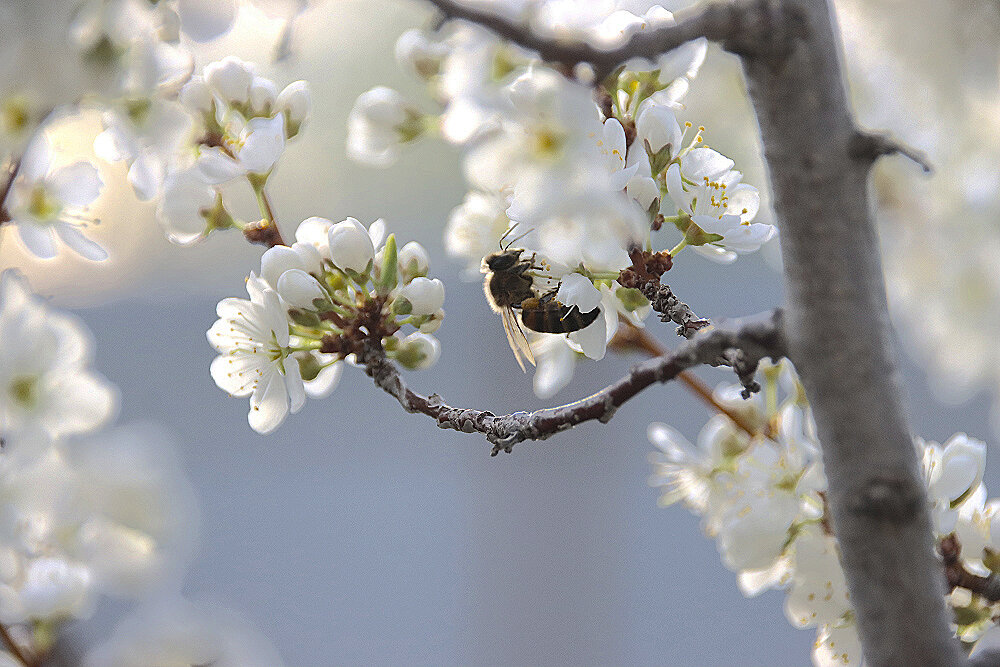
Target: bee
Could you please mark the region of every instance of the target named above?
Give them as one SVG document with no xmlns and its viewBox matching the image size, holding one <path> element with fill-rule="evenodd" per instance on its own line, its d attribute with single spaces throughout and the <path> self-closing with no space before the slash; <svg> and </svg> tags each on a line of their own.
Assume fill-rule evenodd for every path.
<svg viewBox="0 0 1000 667">
<path fill-rule="evenodd" d="M 482 270 L 486 275 L 484 282 L 484 291 L 491 308 L 501 316 L 508 342 L 521 369 L 525 371 L 524 359 L 534 365 L 535 361 L 521 324 L 534 331 L 545 333 L 568 333 L 584 328 L 596 320 L 600 311 L 598 307 L 584 314 L 575 306 L 566 306 L 554 298 L 559 286 L 543 294 L 537 294 L 530 271 L 544 268 L 535 264 L 535 254 L 525 257 L 525 249 L 505 247 L 501 246 L 501 250 L 484 257 Z"/>
</svg>

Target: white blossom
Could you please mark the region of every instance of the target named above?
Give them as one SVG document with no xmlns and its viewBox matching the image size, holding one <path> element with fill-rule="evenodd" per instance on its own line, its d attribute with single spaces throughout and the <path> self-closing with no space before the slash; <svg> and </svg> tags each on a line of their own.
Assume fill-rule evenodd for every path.
<svg viewBox="0 0 1000 667">
<path fill-rule="evenodd" d="M 224 139 L 227 145 L 225 149 L 215 146 L 204 148 L 199 156 L 198 165 L 201 174 L 208 184 L 220 184 L 248 174 L 266 174 L 271 171 L 285 149 L 285 117 L 279 114 L 273 117 L 258 117 L 252 118 L 244 124 L 238 116 L 233 115 L 224 135 Z"/>
<path fill-rule="evenodd" d="M 212 91 L 226 104 L 249 102 L 250 87 L 254 77 L 254 71 L 250 64 L 233 56 L 227 56 L 221 60 L 210 63 L 204 67 L 203 74 L 205 82 Z"/>
<path fill-rule="evenodd" d="M 214 188 L 205 183 L 200 171 L 194 168 L 167 174 L 163 187 L 163 195 L 157 206 L 157 219 L 165 229 L 168 239 L 181 245 L 188 245 L 204 238 L 210 229 L 209 219 L 216 204 L 218 195 Z"/>
<path fill-rule="evenodd" d="M 95 166 L 83 160 L 66 166 L 52 167 L 53 149 L 43 132 L 30 145 L 21 159 L 17 174 L 4 201 L 0 203 L 0 215 L 6 214 L 25 248 L 40 259 L 51 259 L 57 255 L 56 237 L 74 251 L 89 260 L 99 261 L 107 258 L 106 251 L 80 231 L 91 221 L 83 213 L 99 196 L 103 183 Z"/>
<path fill-rule="evenodd" d="M 4 343 L 0 348 L 0 433 L 6 437 L 22 432 L 41 432 L 53 437 L 86 432 L 97 428 L 113 414 L 116 404 L 116 392 L 106 381 L 91 370 L 91 341 L 85 329 L 73 316 L 47 308 L 43 301 L 30 292 L 25 280 L 11 269 L 0 274 L 0 338 Z"/>
<path fill-rule="evenodd" d="M 289 412 L 295 413 L 303 406 L 306 397 L 298 361 L 289 351 L 289 324 L 277 293 L 252 273 L 247 282 L 247 288 L 250 300 L 229 298 L 220 302 L 217 309 L 219 319 L 208 332 L 208 340 L 220 354 L 212 363 L 211 374 L 217 385 L 234 396 L 250 396 L 250 410 L 248 420 L 253 429 L 262 434 L 271 433 L 282 423 Z"/>
<path fill-rule="evenodd" d="M 441 349 L 439 341 L 433 336 L 418 331 L 410 334 L 402 339 L 396 359 L 405 367 L 414 370 L 420 370 L 429 368 L 435 364 L 440 357 Z"/>
<path fill-rule="evenodd" d="M 717 250 L 707 250 L 708 256 L 726 261 L 736 260 L 731 251 L 742 253 L 754 252 L 763 244 L 775 236 L 777 231 L 774 226 L 764 223 L 751 223 L 759 208 L 759 194 L 755 187 L 740 183 L 742 175 L 735 171 L 722 171 L 721 175 L 711 176 L 710 172 L 718 174 L 721 164 L 717 165 L 713 159 L 714 155 L 691 152 L 697 156 L 705 155 L 711 159 L 698 162 L 696 172 L 684 175 L 695 184 L 685 187 L 680 166 L 674 163 L 667 169 L 666 180 L 668 193 L 681 213 L 690 216 L 691 222 L 706 233 L 722 237 L 717 240 L 708 241 L 708 245 L 715 246 L 730 254 L 719 255 Z M 695 250 L 702 248 L 705 244 L 695 245 Z"/>
<path fill-rule="evenodd" d="M 397 91 L 380 85 L 370 90 L 358 97 L 348 117 L 347 153 L 352 159 L 372 166 L 385 167 L 396 161 L 401 144 L 413 140 L 424 132 L 425 128 L 422 113 Z"/>
</svg>

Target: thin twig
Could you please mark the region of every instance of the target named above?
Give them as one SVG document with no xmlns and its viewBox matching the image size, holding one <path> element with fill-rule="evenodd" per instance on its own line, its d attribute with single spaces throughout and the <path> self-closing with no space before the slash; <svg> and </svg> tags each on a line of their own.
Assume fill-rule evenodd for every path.
<svg viewBox="0 0 1000 667">
<path fill-rule="evenodd" d="M 857 159 L 873 162 L 881 157 L 896 154 L 904 156 L 922 168 L 923 172 L 928 174 L 932 173 L 933 169 L 927 157 L 924 153 L 904 144 L 885 133 L 864 132 L 859 130 L 852 136 L 849 147 L 850 155 Z"/>
<path fill-rule="evenodd" d="M 6 166 L 5 164 L 6 177 L 2 186 L 0 186 L 0 225 L 11 220 L 10 215 L 6 208 L 5 204 L 14 182 L 20 170 L 22 162 L 21 158 L 11 159 Z"/>
<path fill-rule="evenodd" d="M 8 650 L 20 663 L 26 667 L 37 667 L 37 662 L 29 657 L 14 639 L 5 625 L 0 622 L 0 638 L 6 646 Z"/>
<path fill-rule="evenodd" d="M 962 587 L 984 598 L 992 603 L 1000 601 L 1000 577 L 993 575 L 985 577 L 968 572 L 960 560 L 961 546 L 954 533 L 941 538 L 938 547 L 945 570 L 945 578 L 950 588 Z"/>
<path fill-rule="evenodd" d="M 753 438 L 760 434 L 760 430 L 753 427 L 743 416 L 717 401 L 711 388 L 691 371 L 683 371 L 676 378 L 711 408 L 717 412 L 725 416 L 736 426 Z M 645 329 L 637 327 L 628 322 L 624 322 L 627 326 L 619 329 L 611 343 L 626 346 L 630 346 L 643 351 L 653 357 L 659 357 L 668 354 L 669 350 L 664 346 Z"/>
<path fill-rule="evenodd" d="M 671 25 L 652 30 L 638 31 L 620 46 L 610 49 L 601 49 L 580 41 L 569 41 L 538 34 L 526 23 L 517 23 L 488 10 L 471 6 L 457 0 L 427 0 L 441 11 L 446 18 L 470 21 L 491 30 L 499 36 L 539 53 L 542 59 L 572 67 L 580 63 L 588 63 L 594 68 L 595 80 L 600 81 L 626 61 L 638 57 L 653 59 L 692 40 L 703 37 L 722 43 L 729 50 L 736 53 L 761 52 L 774 46 L 779 40 L 765 39 L 774 26 L 783 27 L 797 25 L 798 21 L 788 21 L 777 15 L 782 10 L 763 0 L 743 2 L 710 4 Z"/>
<path fill-rule="evenodd" d="M 425 397 L 410 390 L 400 376 L 397 368 L 388 360 L 377 341 L 368 340 L 358 359 L 377 385 L 395 398 L 406 411 L 425 414 L 436 419 L 439 427 L 467 432 L 482 432 L 493 445 L 491 456 L 501 451 L 510 452 L 515 444 L 528 440 L 542 440 L 586 421 L 596 420 L 606 423 L 623 404 L 649 386 L 674 379 L 685 370 L 698 365 L 716 363 L 726 350 L 738 349 L 743 352 L 747 363 L 754 366 L 765 357 L 780 358 L 785 355 L 784 335 L 780 311 L 773 311 L 757 317 L 734 321 L 731 328 L 721 327 L 701 334 L 683 344 L 675 351 L 635 365 L 629 374 L 602 390 L 588 397 L 566 405 L 534 411 L 497 416 L 487 411 L 450 407 L 436 394 Z"/>
</svg>

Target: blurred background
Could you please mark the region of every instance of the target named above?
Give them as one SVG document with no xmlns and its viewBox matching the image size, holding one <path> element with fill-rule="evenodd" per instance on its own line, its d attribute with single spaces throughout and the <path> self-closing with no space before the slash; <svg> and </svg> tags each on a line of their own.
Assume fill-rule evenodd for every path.
<svg viewBox="0 0 1000 667">
<path fill-rule="evenodd" d="M 711 413 L 678 384 L 650 389 L 631 402 L 607 425 L 589 424 L 541 443 L 526 443 L 493 459 L 482 437 L 439 430 L 429 418 L 405 414 L 360 372 L 349 368 L 335 393 L 326 401 L 311 401 L 270 437 L 258 436 L 246 423 L 246 401 L 232 399 L 214 385 L 207 370 L 214 353 L 204 338 L 219 299 L 243 294 L 243 278 L 258 267 L 261 251 L 234 234 L 217 234 L 193 249 L 169 245 L 148 206 L 135 200 L 121 165 L 101 164 L 107 186 L 97 213 L 102 222 L 95 235 L 114 259 L 96 264 L 67 255 L 45 263 L 23 253 L 11 235 L 0 230 L 0 268 L 18 267 L 37 291 L 74 310 L 94 332 L 97 369 L 122 389 L 121 423 L 152 420 L 172 431 L 201 505 L 200 551 L 186 580 L 185 593 L 239 609 L 273 642 L 288 665 L 417 665 L 806 664 L 815 634 L 793 629 L 784 618 L 780 591 L 745 600 L 695 518 L 679 507 L 658 509 L 656 490 L 647 487 L 648 422 L 667 421 L 693 440 Z M 326 0 L 296 21 L 293 57 L 277 65 L 270 61 L 281 24 L 246 6 L 229 36 L 195 50 L 200 64 L 231 54 L 256 62 L 280 85 L 305 78 L 313 89 L 314 111 L 306 131 L 291 145 L 269 187 L 279 223 L 286 236 L 307 216 L 383 218 L 401 240 L 418 239 L 432 254 L 432 273 L 448 285 L 442 359 L 433 369 L 406 375 L 416 391 L 441 393 L 454 403 L 501 413 L 545 406 L 531 392 L 531 376 L 520 374 L 478 283 L 460 282 L 461 263 L 445 258 L 442 245 L 443 222 L 465 193 L 457 156 L 443 144 L 422 141 L 391 168 L 378 171 L 349 162 L 344 153 L 346 115 L 358 94 L 380 83 L 423 97 L 419 85 L 399 72 L 391 53 L 401 31 L 427 22 L 432 14 L 419 2 Z M 722 267 L 693 256 L 669 273 L 670 285 L 700 315 L 715 318 L 752 314 L 783 301 L 776 243 L 763 251 Z M 755 129 L 735 60 L 713 49 L 686 101 L 685 116 L 708 125 L 708 140 L 744 168 L 747 183 L 765 186 Z M 981 390 L 960 406 L 935 399 L 934 370 L 903 354 L 904 379 L 915 433 L 942 442 L 958 430 L 995 443 L 989 427 L 990 397 Z M 548 404 L 581 398 L 620 377 L 636 359 L 610 353 L 603 363 L 580 365 L 573 382 Z M 882 2 L 885 41 L 906 40 L 926 20 L 900 3 Z M 107 634 L 122 606 L 105 600 L 94 618 L 73 628 L 77 638 Z M 86 152 L 99 126 L 85 119 L 58 137 L 64 148 Z M 1000 489 L 1000 461 L 990 452 L 986 487 Z M 648 324 L 659 339 L 674 346 L 673 325 Z M 732 377 L 708 368 L 698 374 L 712 385 Z M 895 165 L 917 179 L 916 167 Z"/>
</svg>

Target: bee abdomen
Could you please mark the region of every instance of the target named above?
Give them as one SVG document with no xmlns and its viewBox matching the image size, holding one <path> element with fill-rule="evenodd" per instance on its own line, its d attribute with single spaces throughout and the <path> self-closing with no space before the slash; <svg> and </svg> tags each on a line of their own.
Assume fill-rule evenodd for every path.
<svg viewBox="0 0 1000 667">
<path fill-rule="evenodd" d="M 521 320 L 526 327 L 539 333 L 568 333 L 582 329 L 588 326 L 596 320 L 600 312 L 599 307 L 583 314 L 576 305 L 569 307 L 555 301 L 541 302 L 537 299 L 529 299 L 522 304 L 521 315 Z"/>
</svg>

